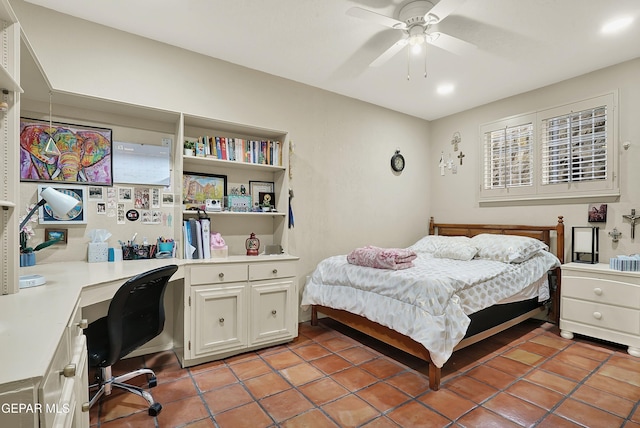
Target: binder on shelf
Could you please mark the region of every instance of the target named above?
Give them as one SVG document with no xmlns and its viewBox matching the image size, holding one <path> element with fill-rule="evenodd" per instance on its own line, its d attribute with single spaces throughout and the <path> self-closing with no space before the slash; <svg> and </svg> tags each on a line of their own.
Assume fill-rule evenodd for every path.
<svg viewBox="0 0 640 428">
<path fill-rule="evenodd" d="M 210 245 L 211 239 L 210 235 L 211 231 L 210 226 L 210 219 L 206 218 L 207 219 L 200 219 L 199 221 L 201 225 L 202 246 L 203 252 L 203 259 L 207 259 L 211 258 L 211 252 Z"/>
</svg>

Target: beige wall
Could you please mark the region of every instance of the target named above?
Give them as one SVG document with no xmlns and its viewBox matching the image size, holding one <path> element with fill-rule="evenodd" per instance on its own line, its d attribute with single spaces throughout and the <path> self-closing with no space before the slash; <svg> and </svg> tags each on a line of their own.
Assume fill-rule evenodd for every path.
<svg viewBox="0 0 640 428">
<path fill-rule="evenodd" d="M 431 165 L 428 140 L 429 125 L 426 121 L 283 79 L 66 16 L 17 0 L 12 2 L 28 40 L 48 80 L 56 91 L 75 93 L 261 127 L 287 131 L 295 149 L 292 159 L 292 179 L 290 183 L 295 195 L 292 203 L 295 215 L 295 226 L 289 234 L 289 252 L 300 256 L 301 285 L 320 259 L 327 256 L 347 252 L 356 247 L 368 244 L 405 247 L 426 233 L 430 206 L 428 194 L 430 175 L 427 165 Z M 81 260 L 86 252 L 84 233 L 95 224 L 96 218 L 91 216 L 87 227 L 81 227 L 72 234 L 73 241 L 64 252 L 45 249 L 39 255 L 45 262 L 69 259 Z M 39 110 L 42 117 L 47 117 L 46 103 L 29 102 L 30 97 L 46 101 L 47 95 L 32 93 L 26 88 L 23 105 Z M 397 147 L 406 158 L 407 166 L 403 174 L 395 175 L 390 168 L 390 159 Z M 24 185 L 27 197 L 36 197 L 30 185 Z M 56 105 L 54 100 L 55 117 L 65 109 Z M 131 229 L 114 231 L 128 237 Z"/>
<path fill-rule="evenodd" d="M 534 203 L 523 205 L 491 207 L 479 207 L 477 195 L 479 183 L 478 173 L 480 166 L 480 125 L 502 118 L 565 104 L 619 89 L 619 107 L 618 111 L 619 127 L 618 138 L 620 142 L 631 141 L 630 149 L 624 150 L 620 144 L 619 152 L 611 155 L 619 158 L 620 197 L 618 201 L 608 202 L 608 217 L 606 223 L 592 223 L 600 228 L 601 261 L 608 262 L 610 257 L 621 254 L 640 253 L 640 226 L 634 242 L 630 238 L 630 227 L 628 221 L 623 221 L 622 214 L 629 214 L 632 208 L 640 210 L 640 97 L 640 58 L 530 92 L 491 103 L 480 107 L 430 122 L 430 198 L 431 212 L 437 221 L 466 222 L 485 222 L 531 224 L 554 224 L 558 215 L 563 215 L 568 237 L 565 250 L 568 258 L 571 250 L 570 243 L 571 226 L 587 226 L 587 211 L 589 203 L 601 203 L 598 199 L 570 203 L 554 202 L 548 204 Z M 459 147 L 465 154 L 462 166 L 458 165 L 458 173 L 454 175 L 447 172 L 440 177 L 437 163 L 441 151 L 454 154 L 450 142 L 455 131 L 461 132 L 462 142 Z M 608 234 L 615 227 L 623 233 L 619 243 L 614 245 Z"/>
</svg>

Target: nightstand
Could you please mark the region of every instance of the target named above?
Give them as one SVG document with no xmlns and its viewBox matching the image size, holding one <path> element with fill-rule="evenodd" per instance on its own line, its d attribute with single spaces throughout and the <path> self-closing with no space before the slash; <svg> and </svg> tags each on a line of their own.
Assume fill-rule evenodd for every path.
<svg viewBox="0 0 640 428">
<path fill-rule="evenodd" d="M 569 263 L 562 265 L 560 324 L 562 338 L 572 339 L 575 333 L 601 339 L 628 346 L 628 354 L 640 358 L 640 272 L 631 272 L 613 270 L 606 264 Z"/>
</svg>

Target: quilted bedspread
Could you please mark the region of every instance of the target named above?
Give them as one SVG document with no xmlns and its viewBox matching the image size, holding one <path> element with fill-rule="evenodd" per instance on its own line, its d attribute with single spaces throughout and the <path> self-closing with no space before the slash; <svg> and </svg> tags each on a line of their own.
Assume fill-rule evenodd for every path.
<svg viewBox="0 0 640 428">
<path fill-rule="evenodd" d="M 523 263 L 507 263 L 476 259 L 467 261 L 439 258 L 421 252 L 413 262 L 415 267 L 402 270 L 384 270 L 348 264 L 345 255 L 330 257 L 320 262 L 306 283 L 301 303 L 303 307 L 316 304 L 347 311 L 362 316 L 410 337 L 423 345 L 430 353 L 432 361 L 437 367 L 442 367 L 465 334 L 471 319 L 467 315 L 490 306 L 515 294 L 544 277 L 548 270 L 559 265 L 558 259 L 551 253 L 542 251 Z"/>
</svg>

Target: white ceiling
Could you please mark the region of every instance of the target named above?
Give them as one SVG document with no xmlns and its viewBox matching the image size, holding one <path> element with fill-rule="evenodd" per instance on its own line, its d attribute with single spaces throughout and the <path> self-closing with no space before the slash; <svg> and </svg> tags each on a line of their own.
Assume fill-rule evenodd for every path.
<svg viewBox="0 0 640 428">
<path fill-rule="evenodd" d="M 355 6 L 396 18 L 401 7 L 411 1 L 390 0 L 93 0 L 26 0 L 31 3 L 233 63 L 365 101 L 428 120 L 435 119 L 631 59 L 640 57 L 640 0 L 466 0 L 437 26 L 437 30 L 477 45 L 475 53 L 459 56 L 430 45 L 427 51 L 428 78 L 423 78 L 424 56 L 412 57 L 409 62 L 406 48 L 380 67 L 369 67 L 369 63 L 399 39 L 402 32 L 345 14 L 348 9 Z M 606 36 L 599 31 L 604 23 L 626 15 L 634 17 L 632 26 L 621 32 Z M 453 93 L 444 96 L 437 93 L 437 86 L 448 83 L 455 86 Z M 407 80 L 408 63 L 411 79 Z"/>
</svg>

